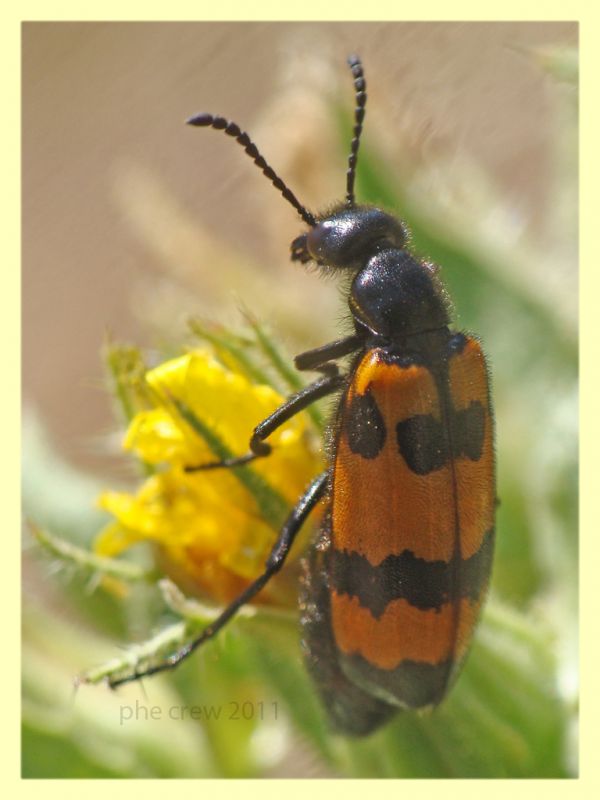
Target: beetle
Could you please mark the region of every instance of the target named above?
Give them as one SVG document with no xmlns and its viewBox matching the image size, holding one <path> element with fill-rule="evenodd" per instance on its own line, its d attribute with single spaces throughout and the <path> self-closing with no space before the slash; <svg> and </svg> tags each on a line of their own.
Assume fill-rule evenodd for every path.
<svg viewBox="0 0 600 800">
<path fill-rule="evenodd" d="M 325 498 L 327 509 L 318 536 L 304 562 L 300 594 L 302 641 L 305 661 L 333 727 L 348 736 L 362 736 L 374 731 L 397 711 L 435 707 L 447 693 L 465 657 L 488 586 L 494 543 L 495 479 L 493 416 L 486 361 L 478 340 L 470 334 L 450 330 L 449 303 L 434 266 L 411 253 L 405 224 L 380 208 L 355 203 L 354 184 L 367 95 L 363 67 L 357 55 L 348 59 L 355 84 L 354 128 L 348 163 L 345 200 L 321 216 L 308 211 L 267 163 L 245 131 L 225 118 L 202 112 L 187 121 L 193 126 L 215 128 L 234 138 L 309 227 L 291 243 L 291 260 L 350 275 L 348 302 L 354 329 L 351 334 L 295 357 L 298 370 L 320 372 L 320 377 L 292 396 L 254 429 L 246 455 L 186 468 L 190 471 L 238 466 L 269 455 L 271 448 L 266 439 L 281 425 L 320 397 L 340 393 L 332 429 L 329 467 L 311 482 L 284 524 L 261 574 L 196 637 L 165 661 L 136 674 L 134 678 L 173 668 L 223 627 L 282 568 L 295 537 L 315 506 Z M 349 368 L 341 370 L 339 361 L 351 356 Z"/>
</svg>

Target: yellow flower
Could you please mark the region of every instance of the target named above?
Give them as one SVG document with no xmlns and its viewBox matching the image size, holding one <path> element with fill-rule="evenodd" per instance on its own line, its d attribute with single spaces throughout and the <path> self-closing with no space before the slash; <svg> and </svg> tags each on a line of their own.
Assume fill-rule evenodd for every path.
<svg viewBox="0 0 600 800">
<path fill-rule="evenodd" d="M 285 515 L 315 474 L 322 468 L 313 430 L 304 413 L 293 418 L 269 438 L 274 453 L 243 468 L 188 472 L 184 468 L 246 453 L 251 430 L 285 400 L 269 385 L 251 383 L 246 376 L 223 366 L 210 351 L 195 351 L 167 362 L 148 372 L 145 377 L 156 406 L 135 415 L 125 436 L 124 447 L 136 453 L 147 464 L 158 467 L 135 495 L 108 491 L 100 499 L 101 506 L 115 517 L 96 540 L 96 552 L 111 557 L 142 541 L 155 543 L 161 565 L 185 590 L 209 596 L 223 603 L 231 599 L 261 572 Z M 268 600 L 278 596 L 276 584 L 261 595 Z"/>
</svg>

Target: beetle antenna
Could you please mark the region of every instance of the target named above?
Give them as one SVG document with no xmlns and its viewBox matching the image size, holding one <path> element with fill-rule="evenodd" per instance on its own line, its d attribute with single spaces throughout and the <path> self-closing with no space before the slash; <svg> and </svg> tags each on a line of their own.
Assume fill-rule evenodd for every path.
<svg viewBox="0 0 600 800">
<path fill-rule="evenodd" d="M 246 153 L 262 171 L 263 173 L 280 192 L 285 199 L 294 207 L 305 223 L 312 227 L 316 225 L 315 217 L 300 203 L 283 181 L 267 163 L 258 150 L 246 132 L 242 131 L 236 123 L 229 121 L 222 117 L 212 115 L 208 113 L 201 113 L 187 120 L 187 124 L 198 127 L 211 127 L 217 130 L 222 130 L 228 135 L 234 137 L 238 144 L 244 147 Z"/>
<path fill-rule="evenodd" d="M 351 207 L 355 204 L 354 186 L 358 153 L 367 97 L 366 90 L 366 82 L 364 76 L 362 64 L 358 56 L 353 55 L 348 58 L 348 63 L 350 67 L 354 78 L 355 96 L 356 107 L 355 108 L 355 122 L 350 154 L 348 160 L 346 205 Z"/>
</svg>

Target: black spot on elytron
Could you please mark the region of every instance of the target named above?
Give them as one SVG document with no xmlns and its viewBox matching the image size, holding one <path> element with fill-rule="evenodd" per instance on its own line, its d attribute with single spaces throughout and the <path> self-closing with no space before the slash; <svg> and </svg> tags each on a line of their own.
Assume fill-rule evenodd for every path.
<svg viewBox="0 0 600 800">
<path fill-rule="evenodd" d="M 480 401 L 472 401 L 468 407 L 454 413 L 453 424 L 453 437 L 454 447 L 457 452 L 463 454 L 472 461 L 480 460 L 482 454 L 485 430 L 485 411 Z"/>
<path fill-rule="evenodd" d="M 448 446 L 442 423 L 430 415 L 415 415 L 398 423 L 396 428 L 397 440 L 400 453 L 411 470 L 420 475 L 425 475 L 444 466 L 448 459 Z"/>
<path fill-rule="evenodd" d="M 385 444 L 386 430 L 384 419 L 370 390 L 368 388 L 365 394 L 356 394 L 350 403 L 345 424 L 350 448 L 352 452 L 367 459 L 375 459 Z"/>
<path fill-rule="evenodd" d="M 399 451 L 411 470 L 420 475 L 425 475 L 442 467 L 447 463 L 450 454 L 450 437 L 452 446 L 452 455 L 455 459 L 463 456 L 473 461 L 479 460 L 482 454 L 485 430 L 485 411 L 480 401 L 472 401 L 468 407 L 451 413 L 451 437 L 447 435 L 441 422 L 431 415 L 416 415 L 398 423 L 396 429 Z"/>
</svg>

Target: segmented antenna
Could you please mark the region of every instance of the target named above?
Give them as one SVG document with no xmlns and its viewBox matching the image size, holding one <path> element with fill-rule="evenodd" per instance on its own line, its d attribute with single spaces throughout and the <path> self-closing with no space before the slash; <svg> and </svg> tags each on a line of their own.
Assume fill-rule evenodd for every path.
<svg viewBox="0 0 600 800">
<path fill-rule="evenodd" d="M 300 203 L 292 192 L 267 163 L 258 150 L 246 132 L 242 131 L 236 123 L 229 121 L 222 117 L 212 115 L 208 113 L 201 113 L 187 120 L 187 124 L 198 127 L 211 127 L 222 131 L 233 138 L 245 149 L 245 153 L 249 156 L 282 195 L 296 210 L 306 224 L 312 227 L 316 225 L 315 217 Z"/>
<path fill-rule="evenodd" d="M 348 63 L 351 69 L 354 79 L 356 108 L 355 106 L 355 125 L 353 129 L 353 138 L 351 144 L 351 150 L 348 160 L 346 204 L 350 207 L 355 204 L 354 186 L 358 153 L 367 97 L 366 90 L 366 82 L 364 76 L 362 64 L 358 56 L 354 55 L 348 58 Z"/>
</svg>

